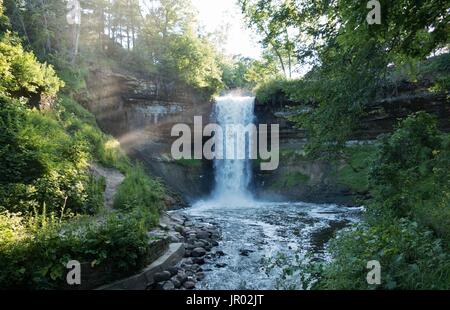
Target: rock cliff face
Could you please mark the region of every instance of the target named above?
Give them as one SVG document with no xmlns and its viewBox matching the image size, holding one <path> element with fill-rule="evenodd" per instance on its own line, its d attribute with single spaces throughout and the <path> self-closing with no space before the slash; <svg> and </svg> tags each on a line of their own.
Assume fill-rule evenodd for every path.
<svg viewBox="0 0 450 310">
<path fill-rule="evenodd" d="M 280 167 L 275 171 L 264 172 L 259 170 L 259 166 L 255 165 L 253 173 L 254 179 L 253 189 L 258 197 L 285 200 L 297 200 L 328 203 L 344 203 L 353 204 L 359 196 L 348 188 L 340 183 L 337 175 L 342 168 L 342 163 L 332 163 L 324 161 L 307 159 L 302 155 L 302 150 L 306 140 L 306 134 L 304 130 L 294 128 L 293 124 L 288 121 L 286 117 L 303 109 L 301 105 L 278 97 L 268 104 L 256 104 L 256 110 L 257 124 L 280 124 L 280 148 L 281 154 Z M 374 140 L 381 134 L 391 132 L 399 120 L 414 112 L 425 111 L 434 115 L 438 118 L 440 128 L 445 131 L 450 131 L 450 108 L 448 92 L 431 92 L 427 90 L 432 83 L 423 80 L 421 84 L 402 83 L 394 89 L 384 90 L 379 99 L 368 107 L 360 128 L 351 139 L 358 141 Z"/>
<path fill-rule="evenodd" d="M 165 92 L 159 91 L 157 84 L 149 80 L 136 77 L 130 74 L 118 73 L 106 70 L 92 70 L 87 80 L 88 93 L 81 96 L 86 107 L 95 114 L 102 129 L 118 138 L 126 152 L 133 158 L 141 160 L 150 173 L 161 178 L 172 191 L 181 195 L 186 202 L 192 202 L 210 193 L 214 185 L 213 163 L 209 161 L 175 161 L 171 159 L 170 152 L 172 143 L 177 137 L 171 137 L 171 128 L 178 123 L 188 124 L 192 130 L 194 116 L 202 116 L 204 123 L 211 122 L 212 103 L 205 99 L 199 94 L 187 89 L 176 89 L 166 85 Z M 357 196 L 339 182 L 336 173 L 341 168 L 339 164 L 305 158 L 301 152 L 306 141 L 306 131 L 295 128 L 286 118 L 293 111 L 301 111 L 302 107 L 294 103 L 275 100 L 269 105 L 256 104 L 255 111 L 257 123 L 268 124 L 280 124 L 280 139 L 281 159 L 279 169 L 267 172 L 261 171 L 259 164 L 254 164 L 252 189 L 256 197 L 273 200 L 284 200 L 353 204 Z M 450 106 L 448 102 L 448 93 L 434 93 L 427 91 L 426 83 L 419 86 L 406 83 L 396 88 L 394 92 L 384 94 L 366 110 L 367 114 L 360 129 L 351 139 L 358 140 L 373 140 L 380 134 L 392 131 L 397 120 L 415 111 L 424 110 L 434 114 L 439 118 L 441 128 L 450 132 Z"/>
<path fill-rule="evenodd" d="M 129 74 L 116 73 L 108 70 L 91 70 L 87 80 L 88 94 L 84 94 L 84 105 L 95 115 L 100 126 L 104 131 L 116 137 L 120 142 L 125 151 L 133 158 L 141 160 L 150 173 L 163 179 L 168 188 L 182 195 L 188 202 L 210 193 L 213 178 L 211 163 L 200 161 L 173 161 L 170 155 L 172 142 L 178 137 L 171 137 L 172 126 L 179 123 L 188 124 L 193 128 L 194 116 L 202 116 L 205 122 L 209 121 L 212 106 L 210 102 L 197 93 L 187 90 L 174 89 L 170 95 L 161 95 L 155 83 L 145 79 L 140 79 Z"/>
<path fill-rule="evenodd" d="M 285 118 L 291 113 L 289 107 L 276 102 L 271 105 L 262 105 L 257 103 L 255 107 L 255 112 L 257 124 L 280 124 L 280 164 L 278 169 L 273 171 L 261 171 L 259 163 L 254 165 L 252 190 L 258 199 L 265 199 L 275 201 L 301 201 L 321 203 L 332 203 L 353 204 L 356 197 L 345 186 L 339 185 L 336 179 L 336 172 L 339 168 L 326 161 L 306 159 L 303 155 L 303 149 L 306 142 L 306 131 L 294 127 L 294 125 Z"/>
</svg>

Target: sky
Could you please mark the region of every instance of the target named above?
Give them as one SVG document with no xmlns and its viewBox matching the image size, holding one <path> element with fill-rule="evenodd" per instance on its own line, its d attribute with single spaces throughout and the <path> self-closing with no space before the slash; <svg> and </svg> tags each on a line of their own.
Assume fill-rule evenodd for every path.
<svg viewBox="0 0 450 310">
<path fill-rule="evenodd" d="M 193 4 L 199 13 L 199 23 L 209 32 L 213 32 L 228 24 L 229 28 L 228 42 L 225 42 L 224 49 L 227 54 L 234 55 L 241 55 L 257 59 L 261 56 L 261 49 L 257 42 L 255 34 L 251 29 L 248 29 L 245 23 L 241 12 L 236 0 L 192 0 Z"/>
</svg>

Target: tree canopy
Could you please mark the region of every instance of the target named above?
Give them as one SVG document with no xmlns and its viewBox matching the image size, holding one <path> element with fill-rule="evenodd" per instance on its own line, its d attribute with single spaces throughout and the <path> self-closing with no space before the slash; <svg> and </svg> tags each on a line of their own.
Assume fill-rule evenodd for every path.
<svg viewBox="0 0 450 310">
<path fill-rule="evenodd" d="M 241 7 L 249 22 L 261 35 L 263 46 L 277 55 L 280 65 L 286 69 L 286 59 L 291 63 L 297 63 L 306 70 L 308 64 L 313 66 L 307 75 L 286 87 L 289 99 L 293 101 L 306 103 L 314 106 L 310 113 L 304 113 L 292 119 L 310 132 L 310 148 L 315 150 L 319 147 L 334 148 L 344 145 L 350 134 L 357 127 L 367 105 L 374 100 L 390 68 L 410 64 L 423 59 L 438 51 L 449 47 L 450 19 L 448 2 L 442 0 L 408 1 L 381 1 L 381 24 L 369 24 L 366 19 L 370 11 L 366 1 L 338 0 L 334 1 L 322 0 L 305 1 L 283 0 L 240 0 Z"/>
<path fill-rule="evenodd" d="M 204 34 L 198 31 L 197 13 L 189 1 L 175 0 L 151 0 L 147 1 L 129 0 L 80 0 L 81 9 L 81 24 L 68 24 L 66 16 L 68 12 L 65 1 L 53 0 L 34 1 L 30 0 L 4 0 L 6 12 L 10 18 L 12 28 L 23 39 L 23 43 L 34 51 L 39 60 L 49 62 L 66 71 L 71 63 L 74 71 L 78 70 L 80 63 L 87 62 L 97 63 L 110 59 L 123 68 L 131 70 L 155 80 L 161 89 L 173 84 L 181 84 L 198 90 L 209 96 L 217 93 L 224 88 L 221 66 L 224 56 L 213 44 L 209 34 Z"/>
</svg>

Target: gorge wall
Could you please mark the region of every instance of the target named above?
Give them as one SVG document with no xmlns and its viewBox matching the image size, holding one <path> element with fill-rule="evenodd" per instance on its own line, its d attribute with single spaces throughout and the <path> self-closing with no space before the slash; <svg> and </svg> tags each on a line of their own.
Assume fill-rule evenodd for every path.
<svg viewBox="0 0 450 310">
<path fill-rule="evenodd" d="M 278 169 L 274 171 L 261 171 L 258 164 L 255 163 L 253 171 L 253 191 L 257 198 L 275 201 L 280 201 L 285 200 L 323 203 L 354 204 L 357 197 L 349 188 L 339 182 L 336 174 L 340 169 L 339 165 L 323 160 L 314 160 L 305 156 L 303 151 L 307 136 L 305 131 L 294 127 L 294 124 L 287 120 L 287 116 L 298 109 L 292 109 L 292 105 L 275 101 L 271 104 L 267 105 L 257 102 L 255 108 L 256 124 L 280 124 L 280 164 Z"/>
<path fill-rule="evenodd" d="M 258 197 L 273 199 L 287 199 L 327 203 L 336 203 L 353 204 L 361 197 L 365 196 L 365 192 L 356 192 L 342 181 L 342 174 L 345 168 L 345 163 L 341 161 L 331 162 L 306 158 L 302 152 L 307 136 L 305 131 L 294 127 L 294 124 L 288 121 L 287 116 L 307 110 L 301 104 L 287 100 L 283 95 L 276 95 L 268 104 L 256 103 L 256 109 L 257 123 L 280 124 L 280 168 L 275 171 L 261 172 L 255 165 L 254 174 L 254 191 Z M 367 107 L 360 127 L 351 138 L 350 144 L 369 143 L 382 134 L 392 132 L 398 121 L 415 112 L 425 111 L 435 116 L 438 120 L 440 129 L 446 132 L 450 132 L 450 108 L 448 91 L 430 91 L 432 80 L 425 79 L 416 83 L 403 81 L 394 88 L 384 89 L 379 93 L 379 98 Z"/>
<path fill-rule="evenodd" d="M 194 116 L 202 116 L 205 122 L 209 121 L 212 109 L 212 104 L 200 94 L 188 89 L 174 88 L 163 94 L 159 91 L 157 83 L 147 79 L 137 77 L 129 73 L 118 73 L 110 70 L 92 69 L 86 79 L 87 93 L 79 95 L 83 104 L 96 116 L 98 123 L 102 130 L 116 137 L 124 149 L 132 158 L 140 160 L 152 175 L 161 178 L 174 195 L 179 194 L 185 203 L 208 194 L 212 187 L 213 179 L 211 163 L 206 161 L 187 160 L 177 161 L 172 160 L 170 155 L 172 142 L 177 138 L 171 136 L 171 130 L 174 124 L 181 123 L 188 124 L 193 128 Z"/>
<path fill-rule="evenodd" d="M 179 123 L 189 124 L 193 128 L 194 116 L 203 116 L 204 123 L 211 122 L 213 104 L 199 94 L 189 89 L 179 89 L 174 86 L 165 85 L 165 93 L 161 92 L 157 84 L 147 79 L 137 77 L 133 74 L 99 69 L 92 69 L 87 78 L 87 93 L 80 95 L 80 100 L 96 117 L 101 128 L 118 139 L 124 149 L 131 157 L 142 161 L 151 174 L 162 179 L 168 188 L 186 204 L 210 194 L 214 186 L 213 162 L 204 160 L 172 160 L 170 154 L 171 144 L 177 137 L 171 137 L 172 125 Z M 278 99 L 268 104 L 255 103 L 256 123 L 280 124 L 280 167 L 274 171 L 260 171 L 258 162 L 254 162 L 251 189 L 257 198 L 273 200 L 284 200 L 350 204 L 354 204 L 363 193 L 356 192 L 340 181 L 339 174 L 344 167 L 344 163 L 310 159 L 305 157 L 302 150 L 306 140 L 306 132 L 293 126 L 287 119 L 291 113 L 301 111 L 301 105 Z M 450 110 L 447 93 L 426 91 L 426 83 L 419 87 L 406 83 L 399 86 L 393 94 L 387 94 L 369 107 L 361 127 L 352 139 L 359 141 L 374 140 L 379 134 L 391 132 L 398 119 L 412 112 L 424 110 L 434 114 L 439 118 L 440 125 L 446 132 L 450 130 Z"/>
</svg>

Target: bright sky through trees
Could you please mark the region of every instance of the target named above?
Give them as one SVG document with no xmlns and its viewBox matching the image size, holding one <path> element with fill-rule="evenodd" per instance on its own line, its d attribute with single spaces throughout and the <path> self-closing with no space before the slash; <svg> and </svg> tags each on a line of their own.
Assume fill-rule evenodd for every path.
<svg viewBox="0 0 450 310">
<path fill-rule="evenodd" d="M 255 58 L 259 58 L 261 54 L 261 50 L 257 42 L 257 39 L 254 33 L 246 27 L 243 17 L 235 0 L 192 0 L 193 4 L 199 12 L 199 21 L 202 26 L 204 26 L 206 31 L 213 32 L 224 27 L 228 27 L 228 37 L 227 41 L 224 45 L 225 52 L 232 55 L 240 54 L 244 56 Z"/>
</svg>

